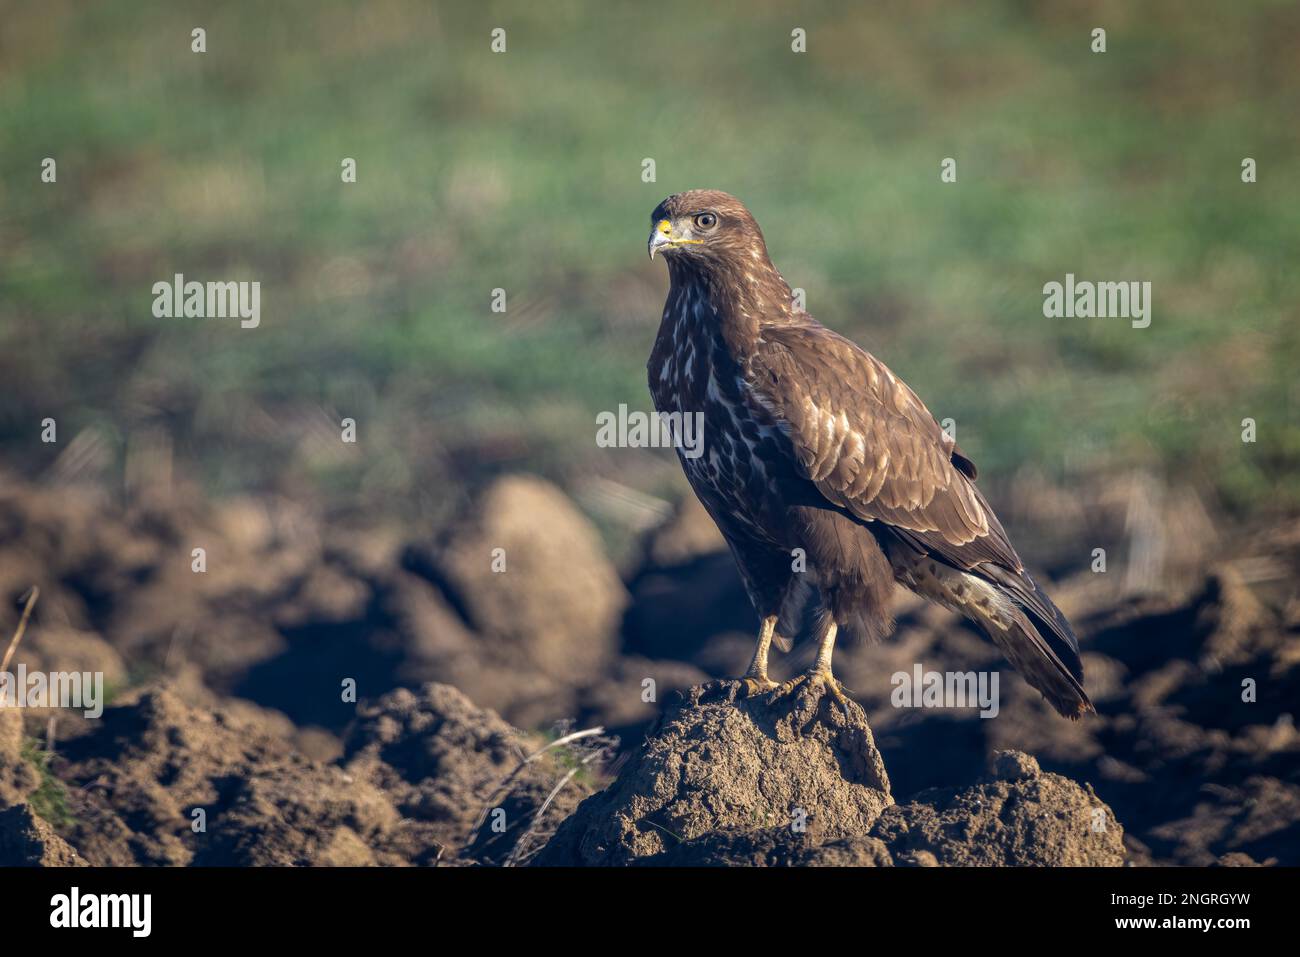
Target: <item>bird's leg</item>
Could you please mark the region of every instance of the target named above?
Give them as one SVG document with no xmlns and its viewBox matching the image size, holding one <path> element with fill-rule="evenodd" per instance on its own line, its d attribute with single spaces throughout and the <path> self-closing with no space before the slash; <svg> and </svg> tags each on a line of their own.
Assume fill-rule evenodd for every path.
<svg viewBox="0 0 1300 957">
<path fill-rule="evenodd" d="M 833 649 L 837 632 L 837 626 L 833 618 L 828 615 L 823 623 L 816 660 L 807 671 L 785 682 L 776 689 L 775 696 L 784 696 L 806 681 L 813 685 L 824 687 L 843 709 L 848 710 L 848 699 L 842 686 L 833 676 L 831 664 Z"/>
<path fill-rule="evenodd" d="M 741 678 L 746 694 L 751 695 L 773 690 L 777 687 L 776 683 L 770 680 L 767 673 L 767 664 L 769 651 L 779 616 L 772 615 L 763 619 L 753 657 L 746 672 Z"/>
</svg>

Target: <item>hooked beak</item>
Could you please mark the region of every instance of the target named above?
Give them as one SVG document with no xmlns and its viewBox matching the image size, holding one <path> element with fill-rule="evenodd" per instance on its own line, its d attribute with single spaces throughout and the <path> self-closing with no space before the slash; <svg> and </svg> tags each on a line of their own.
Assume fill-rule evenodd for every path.
<svg viewBox="0 0 1300 957">
<path fill-rule="evenodd" d="M 673 248 L 684 245 L 703 244 L 703 240 L 675 236 L 671 222 L 667 219 L 662 219 L 655 226 L 651 233 L 648 243 L 649 258 L 653 259 L 657 250 Z"/>
<path fill-rule="evenodd" d="M 662 219 L 653 228 L 648 241 L 648 256 L 653 260 L 658 249 L 673 245 L 672 228 L 671 222 L 667 219 Z"/>
</svg>

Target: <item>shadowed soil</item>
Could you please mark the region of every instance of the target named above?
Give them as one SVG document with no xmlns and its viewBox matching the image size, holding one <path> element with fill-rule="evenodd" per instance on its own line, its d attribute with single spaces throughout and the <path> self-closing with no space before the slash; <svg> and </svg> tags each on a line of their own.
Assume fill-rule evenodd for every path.
<svg viewBox="0 0 1300 957">
<path fill-rule="evenodd" d="M 1300 739 L 1292 715 L 1300 693 L 1300 525 L 1280 523 L 1212 559 L 1187 556 L 1167 588 L 1134 592 L 1117 587 L 1120 578 L 1075 571 L 1050 590 L 1078 627 L 1095 715 L 1073 724 L 1056 717 L 983 640 L 946 612 L 899 597 L 899 630 L 879 646 L 838 648 L 835 667 L 856 701 L 848 715 L 806 689 L 782 702 L 737 698 L 735 682 L 711 681 L 740 671 L 752 647 L 753 618 L 718 538 L 690 506 L 648 535 L 640 554 L 620 570 L 602 553 L 594 526 L 554 488 L 527 477 L 497 482 L 440 532 L 332 522 L 286 500 L 182 498 L 123 507 L 91 487 L 38 488 L 10 482 L 0 494 L 0 591 L 9 603 L 37 583 L 43 594 L 16 660 L 31 669 L 102 672 L 109 701 L 99 720 L 70 710 L 0 709 L 0 850 L 6 863 L 85 860 L 93 864 L 499 864 L 507 862 L 657 864 L 1251 864 L 1300 862 Z M 975 708 L 898 708 L 891 675 L 925 669 L 996 672 L 1001 680 L 997 717 L 983 720 Z M 600 725 L 623 739 L 618 759 L 609 766 L 567 746 L 523 762 L 560 733 Z M 807 665 L 808 648 L 772 661 L 778 679 Z M 505 542 L 505 572 L 493 571 L 493 542 Z M 206 549 L 206 570 L 194 571 L 192 548 Z M 11 632 L 19 610 L 10 604 L 0 632 Z"/>
</svg>

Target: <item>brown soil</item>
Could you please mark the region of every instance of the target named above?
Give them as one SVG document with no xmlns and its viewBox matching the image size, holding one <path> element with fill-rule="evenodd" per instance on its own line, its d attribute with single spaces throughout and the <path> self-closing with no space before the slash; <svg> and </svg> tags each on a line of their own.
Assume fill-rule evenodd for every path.
<svg viewBox="0 0 1300 957">
<path fill-rule="evenodd" d="M 1300 736 L 1291 717 L 1300 694 L 1300 526 L 1279 524 L 1207 559 L 1185 555 L 1168 587 L 1136 590 L 1086 571 L 1061 576 L 1051 591 L 1078 626 L 1097 714 L 1075 724 L 1057 718 L 981 639 L 944 611 L 901 601 L 898 634 L 878 646 L 837 650 L 836 668 L 861 706 L 847 717 L 804 694 L 778 706 L 734 699 L 734 685 L 704 682 L 738 672 L 748 658 L 754 623 L 728 555 L 697 509 L 687 508 L 647 538 L 642 555 L 620 572 L 603 552 L 594 526 L 556 489 L 534 478 L 501 479 L 442 531 L 328 521 L 307 506 L 273 498 L 208 502 L 196 496 L 122 506 L 94 489 L 4 483 L 0 500 L 0 635 L 18 620 L 17 598 L 36 583 L 42 598 L 16 659 L 31 669 L 103 671 L 112 701 L 98 721 L 72 712 L 0 710 L 0 863 L 172 864 L 519 864 L 538 856 L 546 863 L 831 864 L 1300 864 Z M 894 708 L 890 676 L 919 662 L 934 670 L 998 669 L 1002 684 L 998 718 L 983 721 L 973 711 Z M 601 769 L 602 736 L 531 756 L 557 735 L 599 725 L 623 738 L 620 758 Z M 772 665 L 779 677 L 807 664 L 803 646 Z M 206 572 L 192 571 L 192 549 L 206 549 Z M 494 548 L 505 548 L 506 571 L 493 571 Z M 1065 558 L 1049 563 L 1061 573 L 1080 564 Z"/>
</svg>

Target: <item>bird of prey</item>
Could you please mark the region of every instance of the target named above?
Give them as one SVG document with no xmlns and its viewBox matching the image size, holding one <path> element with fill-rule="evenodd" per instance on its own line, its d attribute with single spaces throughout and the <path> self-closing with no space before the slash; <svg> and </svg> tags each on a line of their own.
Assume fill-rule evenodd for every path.
<svg viewBox="0 0 1300 957">
<path fill-rule="evenodd" d="M 878 359 L 814 319 L 795 300 L 790 287 L 771 262 L 758 223 L 740 201 L 723 191 L 693 190 L 669 196 L 652 212 L 648 254 L 663 253 L 671 284 L 648 368 L 650 390 L 660 416 L 703 414 L 703 453 L 679 456 L 689 483 L 729 544 L 761 623 L 755 652 L 743 679 L 747 693 L 787 693 L 804 680 L 825 689 L 843 706 L 846 698 L 831 670 L 832 650 L 839 630 L 878 640 L 893 628 L 889 599 L 896 583 L 959 613 L 975 624 L 1060 714 L 1072 719 L 1094 709 L 1085 691 L 1077 641 L 1065 617 L 1025 570 L 997 517 L 975 484 L 976 466 L 941 428 L 915 393 Z M 798 603 L 803 584 L 819 593 L 816 660 L 807 672 L 779 687 L 766 673 L 770 645 L 789 646 L 776 630 Z"/>
</svg>

